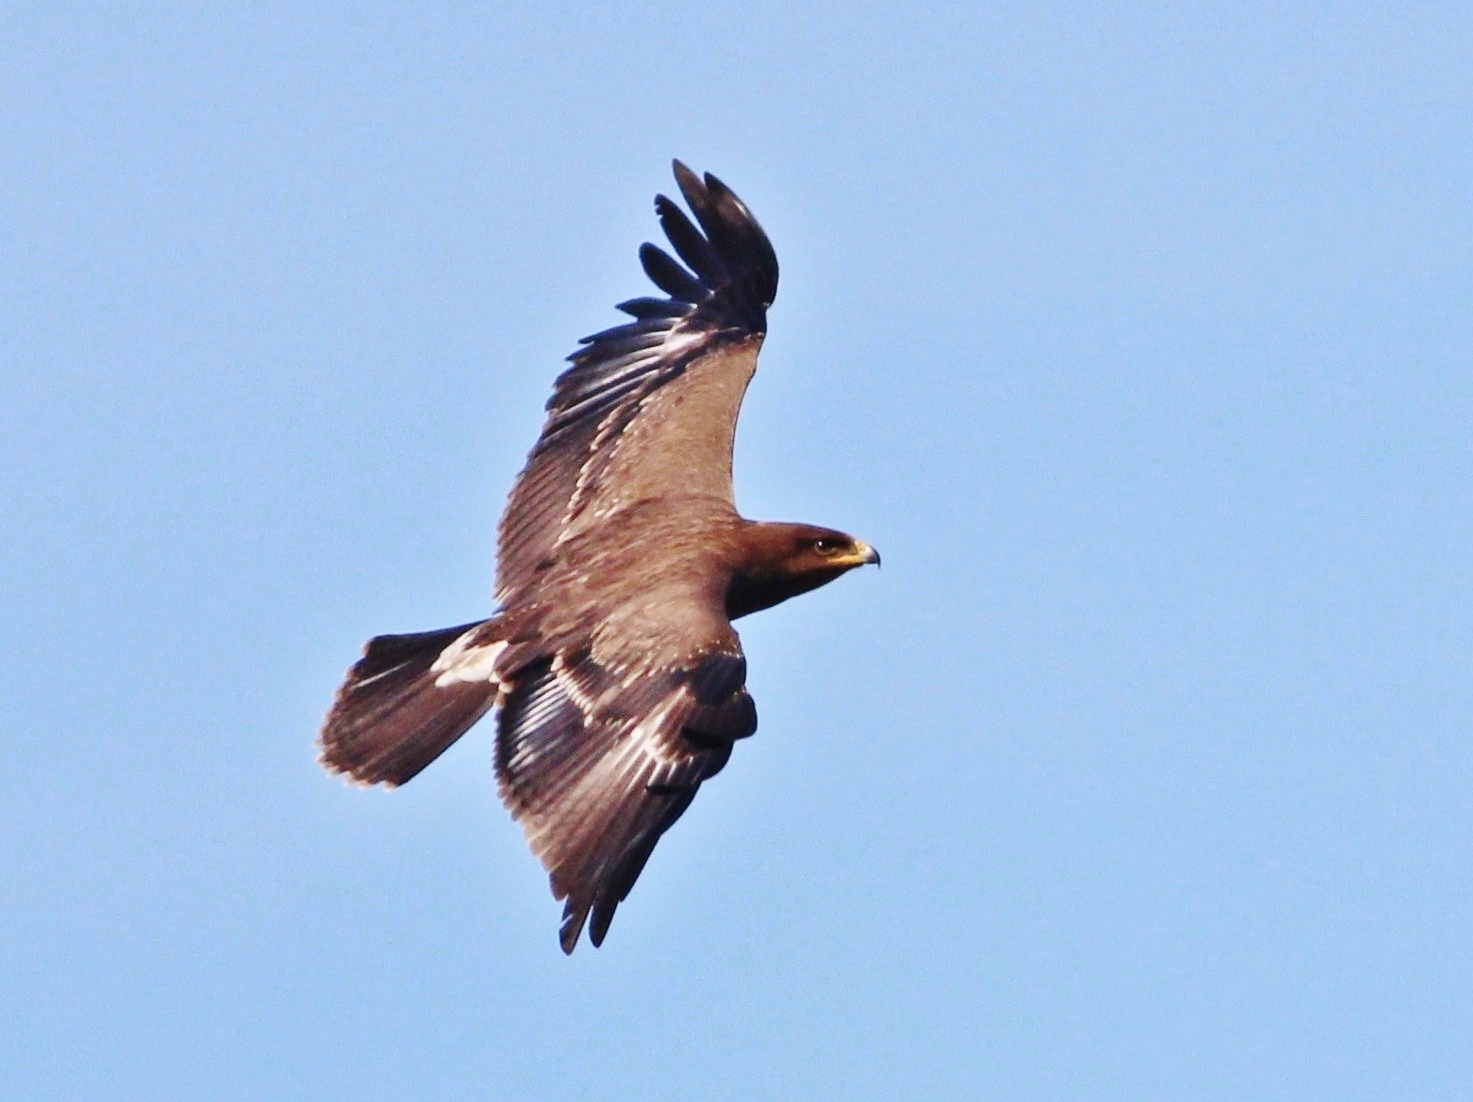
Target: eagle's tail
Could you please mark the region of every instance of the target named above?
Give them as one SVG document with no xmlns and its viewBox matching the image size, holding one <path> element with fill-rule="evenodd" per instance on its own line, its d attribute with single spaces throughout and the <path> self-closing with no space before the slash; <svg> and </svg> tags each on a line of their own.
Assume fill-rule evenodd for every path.
<svg viewBox="0 0 1473 1102">
<path fill-rule="evenodd" d="M 494 660 L 502 648 L 499 617 L 425 633 L 378 636 L 367 643 L 363 657 L 352 667 L 337 694 L 319 737 L 320 762 L 330 771 L 346 774 L 361 784 L 399 785 L 415 777 L 497 703 L 501 689 L 494 672 Z"/>
</svg>

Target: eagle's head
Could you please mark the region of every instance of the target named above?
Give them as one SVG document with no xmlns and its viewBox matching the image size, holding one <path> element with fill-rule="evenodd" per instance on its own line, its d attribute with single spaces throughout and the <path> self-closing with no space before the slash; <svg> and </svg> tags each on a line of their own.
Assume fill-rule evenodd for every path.
<svg viewBox="0 0 1473 1102">
<path fill-rule="evenodd" d="M 806 524 L 770 523 L 753 523 L 745 526 L 740 537 L 741 552 L 727 593 L 727 614 L 734 618 L 772 606 L 791 597 L 816 588 L 859 566 L 881 563 L 880 554 L 868 544 L 840 531 Z"/>
</svg>

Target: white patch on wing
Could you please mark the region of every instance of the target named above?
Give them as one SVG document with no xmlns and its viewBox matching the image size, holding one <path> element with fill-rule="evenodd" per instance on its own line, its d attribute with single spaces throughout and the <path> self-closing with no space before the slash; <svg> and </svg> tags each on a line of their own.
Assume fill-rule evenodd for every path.
<svg viewBox="0 0 1473 1102">
<path fill-rule="evenodd" d="M 435 685 L 442 688 L 456 683 L 479 682 L 500 682 L 495 673 L 495 663 L 508 644 L 504 641 L 478 645 L 471 644 L 476 633 L 473 629 L 457 639 L 442 652 L 431 667 L 431 672 L 437 674 Z"/>
<path fill-rule="evenodd" d="M 605 784 L 611 776 L 623 776 L 637 763 L 639 757 L 643 758 L 646 764 L 653 767 L 666 764 L 669 760 L 659 736 L 671 715 L 682 702 L 678 694 L 669 698 L 623 736 L 623 744 L 616 753 L 606 759 L 601 780 Z"/>
</svg>

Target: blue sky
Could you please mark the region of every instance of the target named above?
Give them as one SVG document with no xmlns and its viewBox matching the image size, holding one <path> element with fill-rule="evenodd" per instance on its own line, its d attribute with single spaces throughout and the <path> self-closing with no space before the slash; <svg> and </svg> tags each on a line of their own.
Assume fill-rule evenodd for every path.
<svg viewBox="0 0 1473 1102">
<path fill-rule="evenodd" d="M 14 1099 L 618 1099 L 1445 1099 L 1473 1095 L 1473 678 L 1473 375 L 1473 19 L 1465 5 L 1007 5 L 921 13 L 896 4 L 86 5 L 13 5 L 1 31 L 0 504 L 5 771 L 0 776 L 0 1074 Z M 762 725 L 663 842 L 601 950 L 557 951 L 558 906 L 495 795 L 487 724 L 399 792 L 358 792 L 318 771 L 311 742 L 338 679 L 369 634 L 440 627 L 489 613 L 494 526 L 563 356 L 645 286 L 635 258 L 674 155 L 725 178 L 774 238 L 784 278 L 738 439 L 737 498 L 747 515 L 841 526 L 879 546 L 886 563 L 742 624 Z"/>
</svg>

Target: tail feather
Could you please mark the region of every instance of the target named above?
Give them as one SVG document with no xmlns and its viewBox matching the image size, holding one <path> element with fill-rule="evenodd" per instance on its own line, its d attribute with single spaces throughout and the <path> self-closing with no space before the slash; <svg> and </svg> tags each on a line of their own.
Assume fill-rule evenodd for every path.
<svg viewBox="0 0 1473 1102">
<path fill-rule="evenodd" d="M 320 763 L 330 771 L 346 774 L 361 784 L 395 786 L 409 781 L 443 752 L 496 704 L 501 689 L 490 662 L 482 660 L 502 645 L 495 639 L 497 621 L 487 620 L 429 632 L 374 637 L 366 646 L 363 657 L 350 669 L 319 734 Z"/>
</svg>

